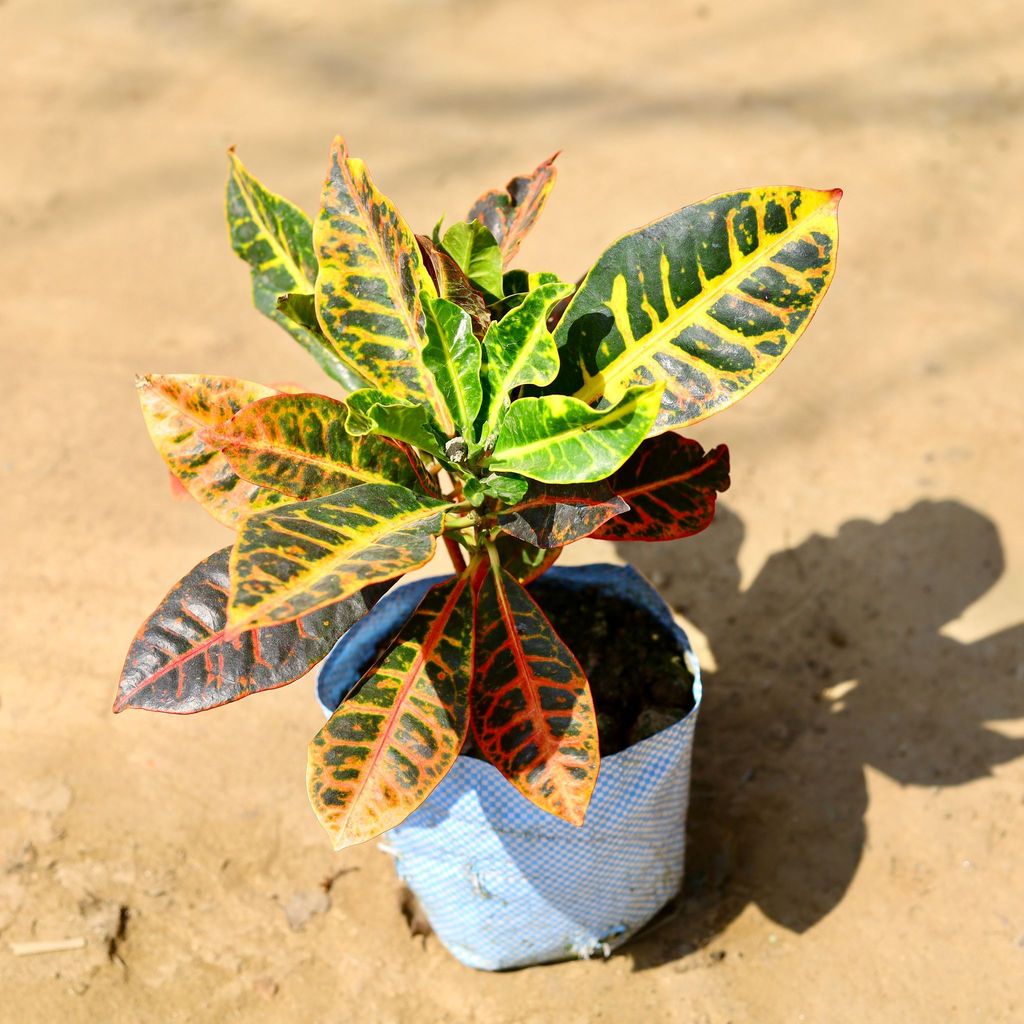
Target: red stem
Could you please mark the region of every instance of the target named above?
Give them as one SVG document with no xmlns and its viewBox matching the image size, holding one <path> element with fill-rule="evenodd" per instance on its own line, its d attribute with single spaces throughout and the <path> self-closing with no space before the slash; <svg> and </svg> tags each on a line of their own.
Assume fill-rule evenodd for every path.
<svg viewBox="0 0 1024 1024">
<path fill-rule="evenodd" d="M 452 538 L 444 537 L 443 539 L 454 568 L 457 574 L 461 574 L 466 571 L 467 566 L 461 550 L 459 546 Z"/>
</svg>

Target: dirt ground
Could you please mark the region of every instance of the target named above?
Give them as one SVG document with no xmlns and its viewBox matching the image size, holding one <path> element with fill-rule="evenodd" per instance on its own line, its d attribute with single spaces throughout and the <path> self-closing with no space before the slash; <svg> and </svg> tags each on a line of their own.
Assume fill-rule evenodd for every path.
<svg viewBox="0 0 1024 1024">
<path fill-rule="evenodd" d="M 0 1018 L 5 1022 L 337 1021 L 432 1022 L 1005 1022 L 1024 1020 L 1024 449 L 1022 442 L 1024 7 L 1012 0 L 829 3 L 384 0 L 359 5 L 261 0 L 0 0 L 0 336 L 2 340 L 0 743 Z M 130 636 L 172 582 L 229 537 L 196 506 L 174 502 L 137 410 L 133 373 L 202 371 L 331 389 L 288 337 L 250 308 L 246 272 L 226 245 L 221 194 L 228 143 L 267 181 L 308 208 L 315 206 L 331 134 L 340 129 L 420 231 L 561 147 L 561 182 L 522 259 L 572 278 L 617 234 L 710 193 L 762 182 L 845 187 L 837 284 L 804 342 L 767 387 L 692 434 L 733 449 L 733 484 L 719 522 L 699 539 L 661 548 L 578 544 L 572 560 L 634 560 L 694 626 L 711 667 L 698 735 L 686 894 L 658 926 L 611 958 L 494 975 L 463 969 L 431 938 L 409 934 L 389 859 L 372 844 L 336 856 L 305 802 L 305 745 L 320 723 L 310 680 L 194 718 L 109 713 L 114 685 Z M 16 958 L 11 942 L 84 938 L 80 950 Z"/>
</svg>

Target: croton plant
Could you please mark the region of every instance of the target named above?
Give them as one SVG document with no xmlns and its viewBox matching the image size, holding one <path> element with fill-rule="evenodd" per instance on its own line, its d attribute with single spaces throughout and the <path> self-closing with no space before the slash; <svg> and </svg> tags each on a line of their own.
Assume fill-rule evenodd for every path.
<svg viewBox="0 0 1024 1024">
<path fill-rule="evenodd" d="M 681 209 L 614 242 L 575 286 L 552 273 L 509 268 L 556 180 L 553 159 L 476 200 L 465 220 L 418 236 L 339 139 L 335 140 L 317 219 L 262 186 L 231 152 L 226 209 L 233 248 L 250 265 L 255 305 L 289 333 L 345 392 L 343 398 L 203 375 L 148 375 L 137 382 L 147 428 L 176 482 L 235 534 L 235 542 L 200 562 L 170 591 L 131 644 L 114 706 L 177 713 L 202 711 L 291 682 L 306 673 L 399 576 L 430 561 L 440 538 L 455 572 L 436 585 L 309 745 L 309 799 L 337 849 L 366 840 L 401 822 L 442 779 L 468 740 L 531 802 L 571 823 L 581 824 L 600 768 L 595 711 L 584 672 L 524 586 L 553 565 L 564 545 L 585 537 L 617 541 L 663 541 L 690 536 L 710 524 L 717 492 L 729 486 L 727 448 L 709 450 L 673 432 L 726 408 L 771 375 L 801 334 L 829 285 L 835 265 L 837 191 L 770 186 L 730 192 Z"/>
</svg>

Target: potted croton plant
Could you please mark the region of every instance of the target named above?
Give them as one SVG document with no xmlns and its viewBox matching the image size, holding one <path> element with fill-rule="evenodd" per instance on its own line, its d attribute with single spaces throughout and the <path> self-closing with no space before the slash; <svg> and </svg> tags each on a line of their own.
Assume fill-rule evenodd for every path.
<svg viewBox="0 0 1024 1024">
<path fill-rule="evenodd" d="M 344 391 L 343 399 L 208 375 L 149 375 L 137 382 L 149 432 L 176 481 L 237 537 L 183 576 L 140 630 L 129 651 L 114 707 L 192 714 L 294 681 L 330 653 L 317 688 L 329 720 L 309 745 L 307 780 L 312 807 L 338 849 L 381 836 L 448 949 L 474 967 L 505 967 L 606 951 L 636 931 L 675 893 L 681 876 L 690 751 L 700 693 L 699 666 L 665 605 L 634 571 L 613 565 L 549 571 L 565 545 L 585 537 L 622 542 L 673 540 L 705 529 L 730 478 L 725 446 L 709 451 L 673 432 L 726 408 L 772 374 L 806 326 L 834 274 L 838 192 L 768 186 L 731 192 L 688 206 L 614 242 L 575 287 L 551 273 L 509 268 L 556 180 L 552 160 L 477 200 L 465 220 L 417 236 L 338 138 L 315 221 L 261 185 L 232 153 L 226 205 L 233 247 L 250 266 L 256 306 L 290 333 Z M 391 589 L 396 579 L 430 561 L 440 540 L 450 555 L 452 574 Z"/>
</svg>

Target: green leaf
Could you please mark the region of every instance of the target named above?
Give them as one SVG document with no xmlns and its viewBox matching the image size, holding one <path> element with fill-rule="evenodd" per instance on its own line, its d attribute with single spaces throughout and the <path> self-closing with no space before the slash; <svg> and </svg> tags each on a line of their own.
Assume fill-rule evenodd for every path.
<svg viewBox="0 0 1024 1024">
<path fill-rule="evenodd" d="M 559 365 L 558 350 L 545 322 L 551 307 L 572 290 L 570 285 L 557 281 L 542 285 L 527 295 L 523 302 L 490 326 L 484 340 L 488 402 L 487 415 L 480 435 L 485 441 L 496 431 L 512 389 L 525 384 L 546 385 L 556 378 Z"/>
<path fill-rule="evenodd" d="M 318 319 L 340 358 L 372 385 L 397 398 L 432 406 L 443 423 L 446 411 L 420 355 L 423 313 L 418 296 L 424 273 L 417 240 L 393 204 L 377 189 L 361 160 L 351 158 L 340 136 L 334 142 L 319 215 L 312 231 L 318 265 L 316 297 Z"/>
<path fill-rule="evenodd" d="M 495 474 L 493 473 L 482 479 L 481 484 L 485 493 L 489 496 L 509 504 L 513 504 L 521 500 L 529 488 L 529 482 L 521 477 Z"/>
<path fill-rule="evenodd" d="M 557 173 L 554 164 L 556 153 L 530 173 L 513 178 L 503 190 L 490 190 L 479 197 L 470 210 L 468 217 L 470 221 L 476 220 L 486 224 L 501 247 L 505 266 L 514 258 L 524 237 L 532 227 L 544 205 L 555 182 Z"/>
<path fill-rule="evenodd" d="M 468 732 L 468 702 L 473 663 L 473 597 L 468 574 L 432 587 L 382 658 L 363 676 L 352 695 L 343 702 L 309 745 L 307 783 L 311 805 L 338 850 L 368 840 L 398 824 L 423 802 L 454 764 Z"/>
<path fill-rule="evenodd" d="M 474 333 L 478 338 L 482 338 L 492 318 L 483 294 L 471 283 L 457 263 L 426 236 L 416 235 L 425 265 L 437 295 L 448 300 L 467 312 L 472 320 Z"/>
<path fill-rule="evenodd" d="M 506 572 L 483 565 L 477 581 L 477 642 L 471 718 L 474 739 L 479 750 L 524 796 L 540 808 L 576 825 L 581 825 L 598 775 L 600 761 L 596 721 L 588 681 L 580 666 L 526 590 Z"/>
<path fill-rule="evenodd" d="M 443 248 L 473 283 L 480 287 L 484 292 L 497 298 L 502 297 L 502 255 L 498 244 L 488 228 L 481 223 L 475 221 L 471 223 L 462 222 L 455 224 L 445 232 L 442 241 Z"/>
<path fill-rule="evenodd" d="M 428 452 L 438 457 L 443 457 L 444 436 L 438 423 L 426 406 L 387 395 L 377 389 L 367 388 L 352 393 L 345 399 L 348 410 L 346 430 L 354 436 L 377 434 L 407 442 L 417 448 Z"/>
<path fill-rule="evenodd" d="M 514 507 L 500 513 L 497 518 L 502 531 L 537 547 L 548 548 L 559 548 L 594 533 L 609 520 L 629 509 L 628 503 L 614 494 L 606 482 L 580 485 L 555 485 L 533 484 L 526 495 Z"/>
<path fill-rule="evenodd" d="M 222 452 L 242 479 L 271 487 L 301 500 L 323 496 L 360 483 L 395 483 L 414 488 L 418 486 L 419 477 L 407 447 L 387 438 L 370 435 L 354 437 L 346 429 L 347 405 L 327 397 L 313 394 L 277 394 L 250 404 L 225 423 L 206 431 L 202 437 Z"/>
<path fill-rule="evenodd" d="M 661 382 L 654 385 L 630 389 L 612 409 L 592 409 L 579 399 L 558 395 L 520 399 L 512 404 L 503 422 L 489 465 L 491 469 L 512 472 L 547 483 L 577 483 L 601 480 L 613 472 L 627 459 L 646 436 L 658 414 L 663 386 Z"/>
<path fill-rule="evenodd" d="M 837 245 L 836 209 L 841 192 L 772 187 L 720 195 L 681 210 L 617 241 L 594 264 L 554 332 L 561 354 L 561 371 L 550 391 L 574 395 L 590 405 L 599 399 L 614 404 L 631 386 L 658 380 L 666 382 L 655 434 L 696 422 L 739 400 L 774 371 L 802 333 L 825 293 L 834 274 Z"/>
<path fill-rule="evenodd" d="M 229 585 L 228 562 L 230 548 L 223 548 L 197 565 L 171 589 L 154 613 L 143 624 L 129 649 L 114 705 L 115 713 L 131 708 L 187 715 L 241 699 L 251 694 L 279 687 L 300 677 L 327 655 L 338 638 L 356 621 L 362 618 L 386 589 L 379 583 L 294 621 L 240 632 L 226 628 Z"/>
<path fill-rule="evenodd" d="M 269 191 L 247 171 L 232 149 L 229 153 L 230 168 L 226 191 L 227 219 L 233 250 L 250 265 L 254 304 L 258 310 L 287 331 L 317 362 L 326 373 L 348 389 L 362 386 L 361 380 L 340 360 L 313 317 L 312 322 L 297 319 L 278 307 L 279 297 L 289 293 L 295 297 L 312 296 L 317 269 L 313 248 L 311 222 L 304 212 L 287 200 Z"/>
<path fill-rule="evenodd" d="M 494 542 L 503 570 L 524 586 L 543 575 L 558 559 L 563 549 L 559 547 L 545 549 L 532 545 L 505 533 L 501 533 Z"/>
<path fill-rule="evenodd" d="M 444 511 L 452 505 L 392 484 L 362 484 L 332 495 L 286 506 L 271 513 L 251 516 L 241 529 L 230 557 L 231 587 L 229 626 L 250 628 L 288 621 L 345 598 L 369 584 L 391 579 L 428 562 L 433 555 L 436 537 L 441 531 Z"/>
<path fill-rule="evenodd" d="M 482 352 L 480 343 L 474 335 L 470 315 L 445 298 L 433 298 L 424 291 L 420 296 L 424 311 L 427 340 L 423 350 L 423 361 L 433 376 L 439 391 L 460 434 L 467 439 L 473 440 L 473 426 L 483 398 L 480 375 Z"/>
</svg>

